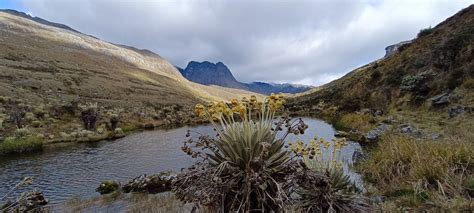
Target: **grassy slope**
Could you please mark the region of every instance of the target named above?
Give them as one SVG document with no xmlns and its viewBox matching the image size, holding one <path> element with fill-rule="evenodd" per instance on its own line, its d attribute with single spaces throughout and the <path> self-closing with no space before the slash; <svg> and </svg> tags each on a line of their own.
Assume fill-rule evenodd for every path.
<svg viewBox="0 0 474 213">
<path fill-rule="evenodd" d="M 193 104 L 201 100 L 212 100 L 227 99 L 241 95 L 249 95 L 249 92 L 238 90 L 204 86 L 192 83 L 183 78 L 171 64 L 158 55 L 112 44 L 100 40 L 93 37 L 58 28 L 43 25 L 27 19 L 0 12 L 0 67 L 2 71 L 0 75 L 0 95 L 36 101 L 48 100 L 67 101 L 77 99 L 121 106 L 137 106 L 146 103 L 171 104 Z"/>
<path fill-rule="evenodd" d="M 463 106 L 472 110 L 474 105 L 474 6 L 472 5 L 438 25 L 425 35 L 419 36 L 410 44 L 401 47 L 401 51 L 389 57 L 374 62 L 353 71 L 345 76 L 326 85 L 313 92 L 294 97 L 289 104 L 289 108 L 294 112 L 315 114 L 332 120 L 337 123 L 344 123 L 346 127 L 366 132 L 379 122 L 390 116 L 400 123 L 408 123 L 427 132 L 441 133 L 443 137 L 435 141 L 428 139 L 417 139 L 389 132 L 375 146 L 368 150 L 369 158 L 359 164 L 358 169 L 366 177 L 369 194 L 384 196 L 386 201 L 378 206 L 387 212 L 415 209 L 450 209 L 450 211 L 472 211 L 474 207 L 473 197 L 474 177 L 474 114 L 467 112 L 460 116 L 449 118 L 448 109 L 455 106 Z M 442 106 L 433 106 L 430 98 L 444 92 L 450 92 L 450 103 Z M 384 111 L 384 117 L 375 117 L 353 113 L 365 108 Z"/>
<path fill-rule="evenodd" d="M 465 88 L 459 86 L 474 79 L 474 6 L 471 6 L 436 26 L 430 34 L 415 39 L 413 43 L 401 47 L 402 51 L 387 58 L 372 63 L 351 72 L 345 76 L 326 85 L 314 92 L 297 97 L 293 100 L 295 110 L 317 105 L 321 102 L 338 107 L 339 111 L 350 112 L 365 108 L 370 108 L 388 111 L 392 109 L 415 109 L 424 110 L 425 104 L 428 99 L 444 91 Z M 410 75 L 415 76 L 424 72 L 429 73 L 424 81 L 418 85 L 413 91 L 404 91 L 400 89 L 403 78 Z M 471 90 L 460 91 L 462 98 L 458 101 L 467 106 L 474 106 L 474 101 Z"/>
<path fill-rule="evenodd" d="M 126 132 L 147 126 L 172 127 L 200 122 L 192 116 L 194 104 L 209 101 L 227 100 L 254 94 L 246 91 L 215 86 L 207 86 L 187 81 L 172 64 L 153 52 L 109 43 L 88 35 L 65 29 L 44 25 L 23 17 L 0 12 L 0 142 L 14 133 L 17 127 L 11 118 L 14 106 L 21 106 L 23 125 L 27 127 L 34 136 L 39 135 L 48 139 L 44 142 L 82 141 L 84 137 L 77 141 L 75 137 L 68 137 L 60 133 L 77 133 L 82 129 L 81 112 L 77 104 L 97 103 L 99 116 L 97 122 L 98 129 L 105 130 L 112 114 L 116 114 L 120 116 L 119 126 Z M 23 150 L 20 143 L 15 146 L 5 143 L 0 148 L 0 154 L 9 150 Z M 92 141 L 107 137 L 113 130 L 104 133 L 94 132 L 92 136 L 84 139 L 94 138 Z M 40 108 L 46 116 L 25 116 L 34 112 Z M 27 149 L 28 143 L 22 143 Z M 261 95 L 255 94 L 262 99 Z"/>
</svg>

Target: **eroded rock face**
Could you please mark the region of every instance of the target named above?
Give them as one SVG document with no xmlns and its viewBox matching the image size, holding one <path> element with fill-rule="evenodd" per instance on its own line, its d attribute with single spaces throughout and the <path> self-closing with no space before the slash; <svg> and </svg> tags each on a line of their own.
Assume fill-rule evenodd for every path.
<svg viewBox="0 0 474 213">
<path fill-rule="evenodd" d="M 410 41 L 403 41 L 399 43 L 392 45 L 386 47 L 385 50 L 386 50 L 386 54 L 385 54 L 384 58 L 392 55 L 396 53 L 397 52 L 398 52 L 400 46 L 405 45 L 403 44 L 408 44 L 412 42 L 412 40 L 408 40 Z"/>
</svg>

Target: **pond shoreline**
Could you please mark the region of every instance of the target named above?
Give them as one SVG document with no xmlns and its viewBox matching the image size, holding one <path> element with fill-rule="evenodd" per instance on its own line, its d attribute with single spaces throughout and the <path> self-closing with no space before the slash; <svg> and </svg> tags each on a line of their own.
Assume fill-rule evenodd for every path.
<svg viewBox="0 0 474 213">
<path fill-rule="evenodd" d="M 186 140 L 185 136 L 188 129 L 192 131 L 207 134 L 215 134 L 210 125 L 199 125 L 168 129 L 156 129 L 152 131 L 135 131 L 120 139 L 101 141 L 90 143 L 57 143 L 48 145 L 42 153 L 34 153 L 16 156 L 3 157 L 0 166 L 3 172 L 0 181 L 5 184 L 0 187 L 0 194 L 3 194 L 21 178 L 28 176 L 34 178 L 34 184 L 31 188 L 37 188 L 43 191 L 46 197 L 50 199 L 53 204 L 63 202 L 72 197 L 90 198 L 98 195 L 95 190 L 103 180 L 116 180 L 123 183 L 142 174 L 154 174 L 164 171 L 177 171 L 192 164 L 192 159 L 181 151 L 182 142 Z M 318 119 L 304 118 L 310 126 L 310 130 L 296 138 L 288 138 L 292 141 L 300 139 L 307 142 L 315 136 L 330 139 L 334 138 L 334 129 L 330 124 Z M 352 153 L 354 148 L 350 148 L 347 158 L 352 158 Z"/>
</svg>

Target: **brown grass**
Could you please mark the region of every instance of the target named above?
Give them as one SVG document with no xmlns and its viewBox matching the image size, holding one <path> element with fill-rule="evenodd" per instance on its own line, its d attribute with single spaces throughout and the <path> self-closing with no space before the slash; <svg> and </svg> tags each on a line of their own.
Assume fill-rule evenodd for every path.
<svg viewBox="0 0 474 213">
<path fill-rule="evenodd" d="M 364 174 L 369 183 L 374 184 L 376 193 L 378 193 L 386 196 L 399 207 L 404 206 L 418 208 L 445 208 L 456 207 L 463 208 L 471 203 L 467 185 L 474 177 L 474 143 L 463 138 L 456 138 L 452 137 L 448 138 L 443 141 L 430 141 L 418 140 L 402 136 L 391 135 L 389 136 L 384 136 L 379 144 L 370 154 L 370 158 L 366 161 L 359 164 L 358 167 L 359 171 Z"/>
</svg>

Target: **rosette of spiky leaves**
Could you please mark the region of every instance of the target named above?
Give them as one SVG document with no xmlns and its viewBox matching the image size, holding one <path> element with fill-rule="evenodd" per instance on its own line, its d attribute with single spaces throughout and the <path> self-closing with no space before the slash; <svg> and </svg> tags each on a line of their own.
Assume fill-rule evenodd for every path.
<svg viewBox="0 0 474 213">
<path fill-rule="evenodd" d="M 365 198 L 360 194 L 358 190 L 350 180 L 348 176 L 343 173 L 342 170 L 337 169 L 333 170 L 327 170 L 324 172 L 317 172 L 310 169 L 303 169 L 303 171 L 295 173 L 295 177 L 294 177 L 296 189 L 295 193 L 298 195 L 296 201 L 297 207 L 307 212 L 362 212 L 367 209 L 367 203 Z"/>
<path fill-rule="evenodd" d="M 287 127 L 287 133 L 277 139 L 277 131 L 283 130 L 282 126 L 290 122 L 279 121 L 274 123 L 274 114 L 283 104 L 280 96 L 273 95 L 264 102 L 259 102 L 253 97 L 241 101 L 233 100 L 231 104 L 216 103 L 206 106 L 200 105 L 196 106 L 196 114 L 203 116 L 207 116 L 216 129 L 218 136 L 214 138 L 203 136 L 199 137 L 198 141 L 187 141 L 183 147 L 183 151 L 194 157 L 202 157 L 205 161 L 190 171 L 179 175 L 174 185 L 174 190 L 177 197 L 186 202 L 197 202 L 202 205 L 212 206 L 223 211 L 241 211 L 246 212 L 256 210 L 261 211 L 272 210 L 277 211 L 282 209 L 287 198 L 282 188 L 282 184 L 288 174 L 285 170 L 290 157 L 287 151 L 283 149 L 285 138 L 288 134 L 303 130 L 308 127 L 300 120 Z M 201 147 L 203 151 L 196 151 L 191 148 L 191 143 L 196 147 Z M 238 122 L 234 115 L 241 118 Z"/>
<path fill-rule="evenodd" d="M 307 144 L 301 141 L 289 144 L 290 150 L 297 156 L 301 158 L 302 166 L 299 171 L 291 178 L 294 182 L 294 192 L 297 198 L 297 206 L 307 212 L 355 212 L 364 210 L 366 206 L 366 200 L 361 194 L 354 184 L 350 179 L 348 175 L 344 174 L 342 166 L 341 149 L 347 144 L 345 139 L 336 139 L 329 141 L 319 138 L 315 138 Z"/>
</svg>

